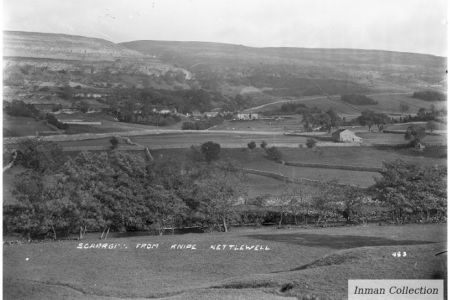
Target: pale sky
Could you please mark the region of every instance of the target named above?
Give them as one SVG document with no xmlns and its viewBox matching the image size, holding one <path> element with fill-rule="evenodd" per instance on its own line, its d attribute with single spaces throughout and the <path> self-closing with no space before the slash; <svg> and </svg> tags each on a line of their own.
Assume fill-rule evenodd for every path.
<svg viewBox="0 0 450 300">
<path fill-rule="evenodd" d="M 423 53 L 447 56 L 447 0 L 442 0 L 4 0 L 3 30 L 14 30 L 72 34 L 102 38 L 115 42 L 121 42 L 135 40 L 165 40 L 221 42 L 261 47 L 276 46 L 327 48 L 347 48 L 374 49 Z"/>
</svg>

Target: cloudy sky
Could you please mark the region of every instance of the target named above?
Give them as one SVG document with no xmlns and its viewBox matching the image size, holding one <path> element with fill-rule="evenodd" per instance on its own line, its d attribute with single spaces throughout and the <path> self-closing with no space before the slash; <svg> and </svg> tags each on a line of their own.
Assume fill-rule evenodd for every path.
<svg viewBox="0 0 450 300">
<path fill-rule="evenodd" d="M 73 34 L 107 39 L 114 42 L 137 40 L 159 40 L 206 41 L 232 43 L 258 47 L 271 46 L 377 49 L 423 53 L 447 56 L 447 0 L 75 0 L 4 0 L 4 30 L 18 30 Z"/>
</svg>

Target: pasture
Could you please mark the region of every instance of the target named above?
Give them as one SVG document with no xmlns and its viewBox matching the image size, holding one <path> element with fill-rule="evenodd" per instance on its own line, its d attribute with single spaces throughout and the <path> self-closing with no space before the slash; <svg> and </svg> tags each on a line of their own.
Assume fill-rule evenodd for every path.
<svg viewBox="0 0 450 300">
<path fill-rule="evenodd" d="M 263 141 L 278 147 L 292 147 L 297 148 L 301 145 L 305 145 L 308 138 L 301 136 L 286 136 L 279 132 L 259 131 L 243 131 L 229 132 L 209 130 L 211 131 L 187 132 L 180 131 L 172 132 L 165 132 L 163 130 L 143 135 L 134 134 L 130 137 L 132 141 L 144 146 L 154 149 L 188 148 L 192 145 L 198 145 L 208 141 L 220 142 L 222 148 L 246 148 L 249 141 L 255 141 L 258 145 Z M 391 145 L 407 143 L 402 134 L 396 134 L 373 132 L 366 132 L 357 132 L 357 135 L 363 138 L 363 145 L 382 144 L 389 144 Z M 64 141 L 59 142 L 62 147 L 78 147 L 81 151 L 84 147 L 99 146 L 110 146 L 109 138 L 102 137 L 98 138 L 93 135 L 81 140 L 70 140 L 66 137 Z M 446 144 L 445 136 L 427 135 L 423 140 L 424 143 L 435 144 Z M 345 144 L 336 143 L 334 148 L 345 146 Z M 125 132 L 121 136 L 128 136 Z"/>
<path fill-rule="evenodd" d="M 299 130 L 303 128 L 301 124 L 302 117 L 299 115 L 291 115 L 287 116 L 276 116 L 272 118 L 268 119 L 263 119 L 247 121 L 243 120 L 232 120 L 230 121 L 226 120 L 221 124 L 213 127 L 209 130 L 228 130 L 233 131 L 235 130 L 252 131 L 282 132 L 287 131 Z"/>
<path fill-rule="evenodd" d="M 433 254 L 445 249 L 446 227 L 443 223 L 426 225 L 382 226 L 373 225 L 332 228 L 288 229 L 262 228 L 233 229 L 230 233 L 193 234 L 160 236 L 147 236 L 109 239 L 105 241 L 95 239 L 80 241 L 68 241 L 4 246 L 4 299 L 84 299 L 147 298 L 170 297 L 167 299 L 238 299 L 276 299 L 280 296 L 302 297 L 309 295 L 323 295 L 335 299 L 346 298 L 347 278 L 408 278 L 442 278 L 446 269 L 442 258 Z M 212 250 L 211 245 L 260 245 L 271 250 L 258 251 Z M 115 249 L 78 249 L 80 242 L 90 244 L 104 243 L 126 245 Z M 188 249 L 180 250 L 170 249 L 173 244 L 195 244 L 195 250 Z M 148 249 L 138 248 L 141 243 L 158 244 L 158 248 Z M 408 257 L 396 258 L 391 255 L 395 251 L 405 251 Z"/>
<path fill-rule="evenodd" d="M 3 115 L 3 133 L 5 137 L 33 136 L 35 136 L 37 131 L 45 131 L 47 132 L 54 131 L 54 134 L 57 134 L 57 130 L 49 126 L 43 121 L 37 121 L 33 118 L 29 117 L 16 117 L 10 116 L 5 113 Z"/>
<path fill-rule="evenodd" d="M 378 102 L 376 105 L 353 105 L 340 100 L 340 96 L 335 95 L 328 97 L 324 96 L 306 97 L 289 100 L 284 100 L 284 102 L 276 102 L 272 104 L 265 105 L 261 108 L 249 109 L 249 111 L 259 112 L 268 111 L 278 108 L 280 108 L 283 103 L 293 101 L 291 102 L 302 103 L 309 107 L 313 107 L 315 106 L 322 110 L 327 110 L 331 107 L 342 116 L 347 117 L 356 117 L 364 110 L 370 109 L 377 112 L 381 112 L 391 114 L 405 115 L 410 114 L 415 115 L 420 108 L 424 108 L 429 109 L 432 104 L 438 109 L 446 107 L 446 102 L 429 102 L 414 98 L 412 98 L 412 92 L 410 93 L 381 93 L 366 95 Z M 402 111 L 400 107 L 401 104 L 405 104 L 409 106 L 408 111 Z"/>
<path fill-rule="evenodd" d="M 425 166 L 427 165 L 446 164 L 446 157 L 437 158 L 433 157 L 422 156 L 413 151 L 404 150 L 396 151 L 389 149 L 378 149 L 371 147 L 322 147 L 317 149 L 297 148 L 280 148 L 284 161 L 336 165 L 361 166 L 363 167 L 380 168 L 383 166 L 383 161 L 393 161 L 397 159 L 401 159 L 413 163 Z M 298 179 L 304 178 L 308 179 L 324 181 L 336 180 L 340 183 L 367 187 L 375 183 L 374 178 L 379 177 L 379 173 L 374 172 L 354 171 L 334 169 L 324 169 L 304 167 L 287 166 L 267 159 L 264 150 L 259 148 L 252 150 L 242 148 L 240 149 L 222 149 L 221 158 L 235 162 L 236 165 L 244 168 L 253 169 L 271 172 Z M 283 189 L 282 183 L 274 179 L 261 179 L 263 183 L 257 183 L 261 176 L 251 175 L 248 185 L 250 191 L 258 191 L 271 194 L 268 188 L 264 188 L 264 184 L 278 192 Z M 185 155 L 189 152 L 189 149 L 160 149 L 151 151 L 155 157 L 169 157 L 175 159 L 184 159 Z M 282 184 L 277 186 L 277 182 Z"/>
</svg>

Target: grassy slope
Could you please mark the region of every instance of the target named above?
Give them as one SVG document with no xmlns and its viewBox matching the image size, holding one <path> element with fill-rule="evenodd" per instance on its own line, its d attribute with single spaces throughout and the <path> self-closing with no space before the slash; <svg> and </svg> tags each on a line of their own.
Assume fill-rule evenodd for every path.
<svg viewBox="0 0 450 300">
<path fill-rule="evenodd" d="M 444 70 L 445 59 L 441 57 L 394 52 L 347 49 L 315 49 L 293 48 L 257 48 L 228 44 L 196 42 L 133 41 L 121 44 L 131 49 L 160 57 L 165 60 L 188 68 L 199 76 L 220 77 L 229 78 L 228 84 L 251 85 L 258 87 L 290 88 L 297 89 L 301 86 L 305 88 L 315 86 L 311 83 L 312 78 L 318 81 L 322 88 L 333 86 L 333 82 L 325 82 L 330 79 L 341 80 L 357 83 L 361 88 L 380 89 L 384 91 L 391 90 L 408 90 L 442 80 L 439 70 Z M 273 73 L 284 76 L 280 79 L 268 75 Z M 246 70 L 246 76 L 241 75 L 242 70 Z M 420 74 L 414 78 L 411 74 Z"/>
<path fill-rule="evenodd" d="M 232 280 L 218 286 L 222 287 L 234 288 L 265 287 L 267 291 L 290 296 L 303 297 L 311 295 L 315 295 L 330 299 L 347 299 L 347 283 L 349 279 L 429 279 L 446 278 L 446 256 L 436 257 L 435 254 L 443 250 L 446 244 L 430 244 L 432 245 L 409 246 L 399 247 L 408 254 L 406 258 L 394 258 L 390 255 L 398 250 L 399 246 L 368 247 L 339 251 L 314 262 L 302 270 L 296 270 L 275 274 L 255 275 Z M 288 291 L 281 291 L 287 287 Z"/>
<path fill-rule="evenodd" d="M 37 292 L 41 295 L 63 292 L 83 298 L 91 295 L 125 297 L 175 296 L 172 299 L 202 299 L 213 298 L 230 299 L 230 295 L 242 295 L 243 299 L 255 299 L 262 291 L 274 293 L 287 283 L 294 284 L 289 294 L 296 295 L 312 293 L 336 291 L 338 295 L 345 292 L 346 278 L 427 278 L 439 271 L 439 262 L 430 255 L 443 249 L 443 244 L 422 245 L 429 242 L 441 242 L 445 240 L 445 225 L 409 225 L 405 226 L 378 226 L 283 230 L 269 229 L 247 229 L 224 234 L 190 234 L 177 236 L 148 237 L 108 240 L 112 242 L 126 243 L 132 247 L 139 242 L 160 242 L 160 248 L 156 250 L 127 249 L 121 250 L 84 250 L 76 249 L 77 242 L 68 242 L 4 246 L 4 258 L 5 298 L 10 299 L 19 294 L 26 298 Z M 257 244 L 268 245 L 273 250 L 262 252 L 215 251 L 207 249 L 213 243 L 240 244 Z M 196 243 L 199 250 L 192 251 L 167 250 L 172 243 Z M 394 258 L 389 254 L 396 250 L 407 251 L 408 257 L 404 259 Z M 288 271 L 313 263 L 307 270 Z M 195 289 L 204 289 L 215 286 L 221 289 L 191 291 Z M 246 288 L 250 290 L 223 290 L 223 288 L 241 289 Z M 48 288 L 42 287 L 42 283 L 52 285 Z M 186 294 L 175 295 L 183 291 L 190 291 Z M 254 292 L 253 288 L 266 288 Z M 370 247 L 362 249 L 353 247 Z"/>
<path fill-rule="evenodd" d="M 403 151 L 401 155 L 398 151 L 380 150 L 369 147 L 325 147 L 316 149 L 296 148 L 282 148 L 283 159 L 287 161 L 326 164 L 374 167 L 382 167 L 382 161 L 391 161 L 399 159 L 422 165 L 446 164 L 446 158 L 434 158 L 419 156 L 415 153 Z M 358 185 L 366 187 L 374 183 L 374 177 L 379 176 L 379 173 L 341 170 L 296 167 L 283 165 L 269 160 L 265 158 L 265 154 L 262 149 L 258 148 L 252 151 L 244 149 L 222 149 L 222 158 L 227 158 L 242 167 L 279 173 L 294 178 L 304 178 L 327 181 L 337 179 L 339 183 Z M 250 194 L 270 192 L 270 189 L 274 188 L 278 191 L 282 189 L 282 185 L 277 185 L 276 181 L 257 176 L 251 176 L 249 179 Z M 156 150 L 152 151 L 157 157 L 161 155 L 173 157 L 183 157 L 190 150 L 186 149 L 167 149 L 165 150 Z"/>
<path fill-rule="evenodd" d="M 324 99 L 317 99 L 305 101 L 301 100 L 299 101 L 310 107 L 316 106 L 324 111 L 332 108 L 340 114 L 344 116 L 359 116 L 363 110 L 372 110 L 377 112 L 381 112 L 389 114 L 401 114 L 400 104 L 406 104 L 410 107 L 406 114 L 416 114 L 420 108 L 424 108 L 429 109 L 431 104 L 434 104 L 437 110 L 446 106 L 446 102 L 428 102 L 413 98 L 408 94 L 381 94 L 379 95 L 369 96 L 379 103 L 375 105 L 350 105 L 340 100 L 340 97 L 330 97 L 334 100 Z"/>
</svg>

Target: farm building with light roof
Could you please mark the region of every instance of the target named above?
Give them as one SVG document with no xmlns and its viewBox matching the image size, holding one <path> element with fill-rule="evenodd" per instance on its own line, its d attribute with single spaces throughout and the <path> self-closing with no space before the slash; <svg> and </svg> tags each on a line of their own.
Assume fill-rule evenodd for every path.
<svg viewBox="0 0 450 300">
<path fill-rule="evenodd" d="M 332 133 L 332 140 L 336 142 L 353 143 L 360 143 L 362 142 L 362 138 L 357 136 L 355 133 L 347 129 L 340 129 Z"/>
</svg>

